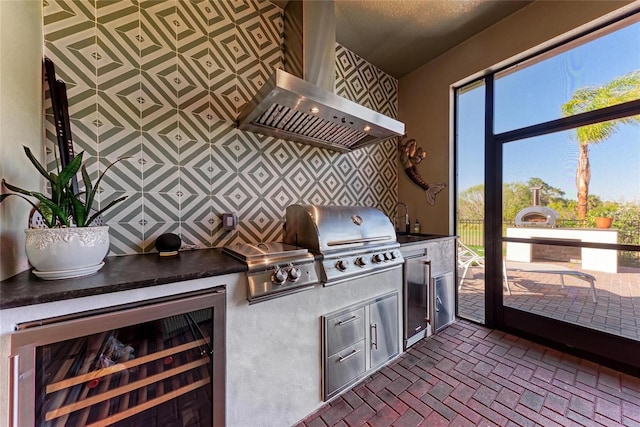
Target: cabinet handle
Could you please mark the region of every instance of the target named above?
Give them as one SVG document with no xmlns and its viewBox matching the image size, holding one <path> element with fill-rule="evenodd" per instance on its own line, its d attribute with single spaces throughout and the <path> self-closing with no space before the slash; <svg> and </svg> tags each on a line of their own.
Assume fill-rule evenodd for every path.
<svg viewBox="0 0 640 427">
<path fill-rule="evenodd" d="M 341 363 L 347 360 L 352 357 L 361 352 L 361 350 L 359 349 L 353 349 L 351 353 L 346 356 L 340 356 L 338 360 L 339 363 Z"/>
<path fill-rule="evenodd" d="M 346 324 L 350 323 L 360 318 L 359 316 L 355 315 L 354 314 L 351 318 L 344 320 L 341 321 L 337 323 L 337 326 L 342 326 Z"/>
<path fill-rule="evenodd" d="M 374 346 L 376 350 L 378 349 L 378 345 L 377 328 L 377 324 L 372 324 L 371 323 L 370 328 L 375 332 L 371 334 L 374 338 L 373 340 L 372 338 L 371 345 L 373 348 Z M 375 342 L 374 340 L 375 338 Z"/>
<path fill-rule="evenodd" d="M 436 307 L 435 308 L 436 312 L 438 312 L 440 311 L 440 307 L 442 303 L 440 298 L 438 297 L 436 297 L 436 305 L 435 303 Z"/>
<path fill-rule="evenodd" d="M 9 398 L 10 402 L 11 411 L 10 420 L 10 427 L 19 427 L 19 374 L 19 355 L 14 355 L 10 357 L 11 371 L 9 381 L 10 382 L 9 386 L 10 394 Z"/>
</svg>

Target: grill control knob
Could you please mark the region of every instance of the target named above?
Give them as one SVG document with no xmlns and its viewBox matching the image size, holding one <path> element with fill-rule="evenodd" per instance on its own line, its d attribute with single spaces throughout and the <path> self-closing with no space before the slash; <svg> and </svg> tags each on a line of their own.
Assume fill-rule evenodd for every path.
<svg viewBox="0 0 640 427">
<path fill-rule="evenodd" d="M 355 264 L 359 266 L 360 267 L 364 267 L 367 263 L 367 262 L 364 257 L 359 257 L 355 260 Z"/>
<path fill-rule="evenodd" d="M 295 282 L 299 279 L 301 275 L 301 271 L 300 269 L 296 267 L 292 267 L 289 271 L 288 276 L 288 280 L 291 282 Z"/>
<path fill-rule="evenodd" d="M 372 259 L 374 263 L 380 263 L 384 261 L 385 259 L 383 255 L 381 254 L 375 254 Z"/>
<path fill-rule="evenodd" d="M 279 285 L 283 284 L 287 278 L 287 272 L 281 269 L 278 269 L 272 274 L 271 279 L 274 284 Z"/>
<path fill-rule="evenodd" d="M 396 256 L 395 252 L 389 252 L 389 254 L 388 254 L 390 259 L 393 260 L 397 259 L 396 258 Z"/>
<path fill-rule="evenodd" d="M 348 261 L 344 260 L 339 260 L 336 264 L 336 268 L 340 271 L 345 271 L 348 267 Z"/>
</svg>

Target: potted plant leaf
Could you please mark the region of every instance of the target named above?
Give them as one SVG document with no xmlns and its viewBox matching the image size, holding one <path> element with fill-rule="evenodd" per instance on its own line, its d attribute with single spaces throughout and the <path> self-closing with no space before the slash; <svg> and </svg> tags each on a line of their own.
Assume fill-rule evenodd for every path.
<svg viewBox="0 0 640 427">
<path fill-rule="evenodd" d="M 604 202 L 603 204 L 592 209 L 590 212 L 593 218 L 596 228 L 601 229 L 607 229 L 611 227 L 613 220 L 613 216 L 617 209 L 617 207 L 610 202 Z"/>
<path fill-rule="evenodd" d="M 48 172 L 44 166 L 36 159 L 30 149 L 25 146 L 24 150 L 27 157 L 37 170 L 50 183 L 50 196 L 40 192 L 26 190 L 8 183 L 3 179 L 3 186 L 14 193 L 0 194 L 0 203 L 10 196 L 22 197 L 33 206 L 32 217 L 29 222 L 30 226 L 26 231 L 26 253 L 36 275 L 47 280 L 77 277 L 95 273 L 104 265 L 103 261 L 109 250 L 109 241 L 108 226 L 102 225 L 101 214 L 124 200 L 126 196 L 114 200 L 98 211 L 92 209 L 98 187 L 106 172 L 122 158 L 111 164 L 101 173 L 94 186 L 82 160 L 84 152 L 79 153 L 63 169 L 58 165 L 57 173 Z M 80 170 L 85 188 L 82 192 L 74 193 L 72 180 Z"/>
</svg>

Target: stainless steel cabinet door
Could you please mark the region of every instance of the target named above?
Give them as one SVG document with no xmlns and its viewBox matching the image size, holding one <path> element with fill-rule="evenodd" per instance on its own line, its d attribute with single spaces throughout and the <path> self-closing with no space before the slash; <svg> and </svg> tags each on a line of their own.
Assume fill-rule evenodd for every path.
<svg viewBox="0 0 640 427">
<path fill-rule="evenodd" d="M 398 333 L 398 302 L 397 295 L 393 295 L 370 304 L 370 337 L 371 367 L 373 368 L 385 362 L 398 353 L 398 342 L 399 338 Z"/>
<path fill-rule="evenodd" d="M 405 326 L 405 340 L 419 333 L 427 328 L 429 315 L 428 312 L 429 292 L 430 272 L 430 265 L 427 257 L 405 258 Z"/>
<path fill-rule="evenodd" d="M 363 340 L 354 345 L 329 357 L 326 363 L 326 387 L 328 396 L 332 394 L 364 373 L 366 369 L 365 363 L 366 359 L 365 354 L 365 341 Z"/>
<path fill-rule="evenodd" d="M 433 309 L 434 325 L 436 333 L 454 321 L 455 317 L 454 285 L 453 274 L 451 272 L 440 275 L 433 278 L 433 291 L 434 289 Z"/>
<path fill-rule="evenodd" d="M 333 317 L 327 319 L 326 324 L 326 332 L 327 354 L 332 355 L 339 351 L 360 341 L 365 338 L 365 312 L 364 307 L 357 309 L 344 314 Z"/>
</svg>

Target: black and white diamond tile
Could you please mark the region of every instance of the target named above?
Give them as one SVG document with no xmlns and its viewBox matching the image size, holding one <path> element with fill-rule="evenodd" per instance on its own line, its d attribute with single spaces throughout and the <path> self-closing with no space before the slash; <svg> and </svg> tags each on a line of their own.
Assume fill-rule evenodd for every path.
<svg viewBox="0 0 640 427">
<path fill-rule="evenodd" d="M 180 141 L 179 130 L 178 110 L 174 108 L 155 104 L 150 104 L 144 103 L 142 111 L 142 130 L 151 133 L 169 136 L 177 141 Z"/>
<path fill-rule="evenodd" d="M 339 190 L 335 200 L 336 200 L 336 204 L 342 206 L 359 205 L 358 194 L 354 194 L 354 192 L 350 188 L 344 187 Z"/>
<path fill-rule="evenodd" d="M 216 145 L 220 146 L 224 146 L 228 145 L 230 141 L 236 138 L 238 132 L 234 123 L 227 121 L 221 120 L 214 118 L 211 124 L 210 128 L 211 136 L 210 143 Z"/>
<path fill-rule="evenodd" d="M 328 200 L 328 204 L 337 204 L 336 200 L 340 188 L 342 184 L 337 175 L 335 171 L 330 169 L 317 179 L 318 184 L 320 192 L 325 195 Z"/>
<path fill-rule="evenodd" d="M 173 86 L 169 83 L 167 79 L 161 77 L 161 76 L 144 71 L 141 71 L 141 90 L 139 103 L 142 110 L 154 105 L 177 108 L 177 92 Z"/>
<path fill-rule="evenodd" d="M 238 36 L 241 40 L 242 45 L 247 49 L 251 51 L 253 57 L 262 61 L 273 55 L 274 51 L 279 51 L 281 43 L 283 25 L 282 22 L 282 10 L 269 2 L 248 2 L 241 15 L 237 17 L 236 22 L 239 29 Z"/>
<path fill-rule="evenodd" d="M 75 84 L 95 88 L 96 86 L 96 67 L 97 47 L 95 44 L 95 37 L 89 37 L 82 46 L 75 46 L 81 49 L 59 45 L 45 40 L 45 56 L 52 60 L 55 66 L 56 78 L 63 81 L 68 84 Z"/>
<path fill-rule="evenodd" d="M 397 198 L 397 141 L 393 140 L 345 154 L 237 130 L 235 120 L 240 110 L 262 86 L 276 67 L 282 67 L 282 10 L 265 0 L 221 0 L 177 1 L 131 0 L 95 2 L 76 2 L 48 0 L 43 3 L 46 53 L 54 59 L 59 77 L 68 83 L 71 115 L 76 151 L 86 149 L 89 171 L 93 178 L 113 160 L 126 155 L 133 158 L 114 166 L 100 186 L 99 201 L 101 207 L 121 194 L 130 197 L 105 216 L 112 228 L 112 255 L 154 251 L 155 238 L 165 232 L 174 232 L 193 247 L 218 247 L 234 242 L 279 241 L 282 237 L 282 222 L 286 206 L 295 203 L 366 205 L 392 212 Z M 336 93 L 393 117 L 397 115 L 397 81 L 338 44 L 336 48 Z M 53 148 L 56 144 L 54 125 L 48 119 L 45 124 L 48 168 L 54 170 Z M 225 212 L 236 212 L 241 222 L 237 231 L 223 231 L 220 216 Z"/>
<path fill-rule="evenodd" d="M 282 238 L 282 221 L 273 218 L 272 214 L 260 199 L 256 199 L 246 205 L 246 209 L 241 211 L 242 215 L 248 220 L 241 222 L 239 229 L 240 239 L 248 243 L 270 241 L 278 240 Z"/>
<path fill-rule="evenodd" d="M 142 155 L 142 163 L 144 168 L 150 167 L 152 164 L 178 165 L 179 159 L 179 142 L 164 135 L 143 132 L 141 133 Z"/>
<path fill-rule="evenodd" d="M 132 163 L 139 165 L 141 164 L 142 147 L 141 132 L 137 130 L 117 127 L 109 125 L 104 125 L 100 127 L 98 135 L 98 149 L 100 157 L 106 158 L 112 161 L 121 158 L 126 158 Z"/>
<path fill-rule="evenodd" d="M 220 69 L 220 73 L 212 79 L 213 82 L 210 88 L 210 95 L 212 103 L 212 108 L 214 112 L 216 119 L 231 122 L 235 122 L 238 114 L 237 111 L 238 105 L 242 104 L 242 97 L 238 94 L 237 87 L 237 75 Z"/>
<path fill-rule="evenodd" d="M 245 67 L 238 70 L 238 90 L 243 99 L 243 104 L 249 102 L 253 96 L 258 92 L 269 78 L 275 71 L 273 67 L 261 61 L 257 61 L 248 64 Z"/>
<path fill-rule="evenodd" d="M 140 2 L 140 18 L 147 28 L 146 32 L 161 46 L 176 51 L 177 47 L 177 37 L 178 25 L 180 22 L 177 11 L 177 0 L 166 0 L 162 1 L 152 0 L 144 0 Z"/>
<path fill-rule="evenodd" d="M 69 105 L 68 110 L 71 118 L 78 121 L 93 122 L 97 119 L 97 92 L 95 88 L 70 83 L 65 85 Z M 52 115 L 53 111 L 51 107 L 51 103 L 48 89 L 47 91 L 44 105 L 45 109 L 45 114 Z"/>
<path fill-rule="evenodd" d="M 139 117 L 140 102 L 139 104 L 140 95 L 140 85 L 141 81 L 140 70 L 123 64 L 112 62 L 107 66 L 98 69 L 98 90 L 117 95 L 128 99 L 129 103 L 135 106 L 137 115 Z"/>
<path fill-rule="evenodd" d="M 179 121 L 179 131 L 183 139 L 188 140 L 197 141 L 201 143 L 208 144 L 210 139 L 210 132 L 209 125 L 210 121 L 206 119 L 207 114 L 206 109 L 203 115 L 195 114 L 186 111 L 179 111 L 178 115 Z M 206 98 L 201 101 L 206 103 Z"/>
<path fill-rule="evenodd" d="M 135 67 L 139 67 L 140 59 L 140 25 L 138 9 L 137 5 L 132 3 L 126 8 L 122 9 L 118 8 L 119 4 L 112 2 L 98 2 L 98 5 L 106 4 L 106 7 L 97 9 L 99 14 L 98 19 L 97 30 L 99 53 L 104 56 L 106 54 L 112 60 Z M 111 14 L 107 9 L 114 9 Z"/>
<path fill-rule="evenodd" d="M 58 1 L 46 0 L 42 2 L 43 6 L 44 30 L 45 36 L 59 44 L 67 37 L 72 36 L 89 27 L 95 21 L 95 8 L 92 1 L 79 2 L 73 1 Z"/>
<path fill-rule="evenodd" d="M 237 173 L 234 166 L 225 160 L 225 156 L 221 155 L 221 151 L 218 146 L 212 145 L 211 148 L 211 169 L 209 172 L 211 179 L 211 195 L 216 196 L 222 196 L 231 193 L 233 187 L 237 180 Z"/>
<path fill-rule="evenodd" d="M 179 221 L 180 213 L 180 197 L 179 193 L 156 193 L 144 192 L 143 199 L 144 206 L 143 215 L 146 225 L 154 223 L 175 222 Z"/>
<path fill-rule="evenodd" d="M 210 148 L 208 144 L 195 141 L 188 141 L 181 146 L 180 163 L 180 167 L 179 171 L 180 177 L 181 191 L 183 194 L 198 195 L 209 195 L 212 189 L 211 184 L 211 172 L 213 165 L 211 161 Z"/>
<path fill-rule="evenodd" d="M 45 55 L 54 61 L 55 65 L 66 64 L 61 70 L 56 70 L 57 77 L 68 83 L 82 84 L 86 86 L 95 87 L 95 64 L 96 42 L 95 13 L 93 2 L 57 1 L 44 1 L 43 6 Z"/>
<path fill-rule="evenodd" d="M 263 166 L 261 161 L 258 167 L 252 168 L 247 169 L 249 175 L 248 180 L 251 181 L 260 194 L 263 196 L 270 194 L 272 188 L 283 181 L 276 174 L 272 172 L 269 168 Z"/>
<path fill-rule="evenodd" d="M 213 229 L 214 216 L 213 211 L 213 205 L 211 196 L 202 194 L 183 194 L 181 199 L 180 220 L 181 222 L 192 223 L 204 223 L 208 224 L 209 236 Z"/>
<path fill-rule="evenodd" d="M 109 125 L 122 128 L 137 129 L 141 129 L 141 120 L 140 105 L 136 100 L 131 97 L 127 97 L 108 92 L 99 91 L 97 96 L 98 100 L 98 120 L 101 125 Z"/>
<path fill-rule="evenodd" d="M 122 160 L 115 159 L 111 159 L 107 157 L 100 157 L 99 159 L 101 173 L 108 168 L 108 172 L 104 175 L 99 186 L 107 191 L 114 191 L 137 192 L 142 191 L 142 165 L 133 157 L 129 159 L 122 158 Z M 140 152 L 139 147 L 136 151 L 138 158 Z"/>
<path fill-rule="evenodd" d="M 110 221 L 109 223 L 110 251 L 109 255 L 130 255 L 144 252 L 143 239 L 144 229 L 137 223 L 121 223 Z"/>
<path fill-rule="evenodd" d="M 210 75 L 216 67 L 212 58 L 211 52 L 206 45 L 198 45 L 198 50 L 193 52 L 192 55 L 183 54 L 179 54 L 177 58 L 178 62 L 178 73 L 180 77 L 190 82 L 200 90 L 198 91 L 206 92 L 209 90 L 210 82 Z"/>
<path fill-rule="evenodd" d="M 210 99 L 209 93 L 206 88 L 188 85 L 183 85 L 178 92 L 178 109 L 182 110 L 189 109 L 194 109 L 198 107 L 196 106 L 208 102 Z"/>
<path fill-rule="evenodd" d="M 148 192 L 153 192 L 176 193 L 180 191 L 179 166 L 175 165 L 156 163 L 152 164 L 146 163 L 143 168 L 143 172 L 142 187 L 145 194 Z"/>
<path fill-rule="evenodd" d="M 155 38 L 150 24 L 141 19 L 140 52 L 141 59 L 140 68 L 143 70 L 156 75 L 162 74 L 167 66 L 175 66 L 177 62 L 177 53 L 173 50 L 162 45 L 162 41 Z"/>
<path fill-rule="evenodd" d="M 235 155 L 236 165 L 238 171 L 240 172 L 249 173 L 258 169 L 261 165 L 260 139 L 254 134 L 238 130 L 237 137 L 229 147 Z"/>
<path fill-rule="evenodd" d="M 184 245 L 188 245 L 190 248 L 197 249 L 212 248 L 212 238 L 213 224 L 207 221 L 189 221 L 189 222 L 180 222 L 180 237 Z"/>
<path fill-rule="evenodd" d="M 143 218 L 143 207 L 142 192 L 136 192 L 118 191 L 103 189 L 100 187 L 98 195 L 99 199 L 99 208 L 103 209 L 116 199 L 127 196 L 125 200 L 120 202 L 108 210 L 103 215 L 103 219 L 110 225 L 113 223 L 139 223 Z"/>
<path fill-rule="evenodd" d="M 204 9 L 198 6 L 204 2 L 182 1 L 177 1 L 177 49 L 180 54 L 186 54 L 193 49 L 197 49 L 206 44 L 208 38 L 209 28 L 208 20 Z"/>
</svg>

